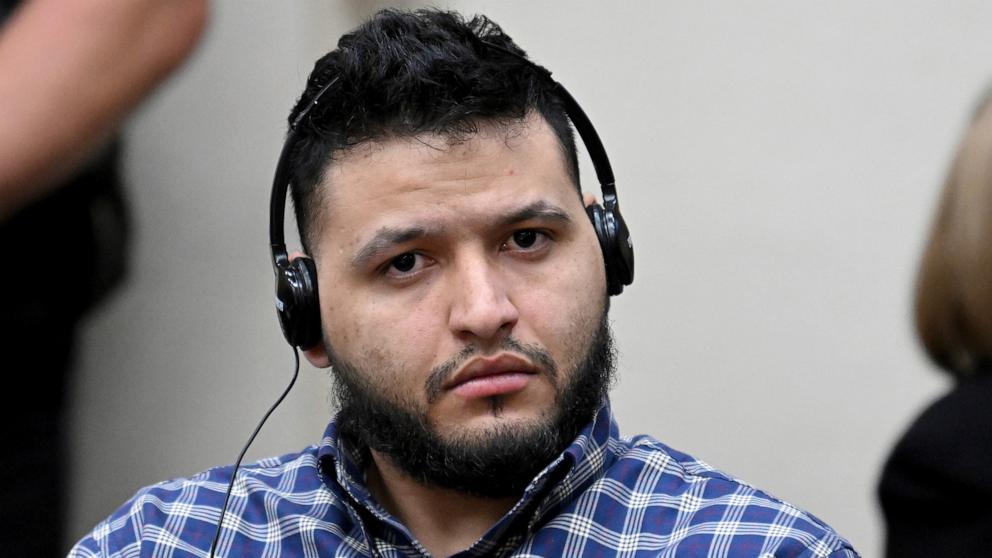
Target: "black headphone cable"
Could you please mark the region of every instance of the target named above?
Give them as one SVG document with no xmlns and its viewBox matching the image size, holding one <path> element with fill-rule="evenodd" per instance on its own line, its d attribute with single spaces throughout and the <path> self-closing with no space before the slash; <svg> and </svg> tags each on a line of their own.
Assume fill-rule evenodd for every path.
<svg viewBox="0 0 992 558">
<path fill-rule="evenodd" d="M 222 528 L 223 523 L 229 503 L 231 494 L 239 468 L 246 452 L 269 417 L 272 413 L 283 401 L 295 384 L 299 373 L 300 363 L 299 353 L 297 347 L 293 345 L 293 349 L 295 360 L 295 366 L 292 378 L 289 384 L 275 402 L 268 410 L 258 424 L 245 445 L 242 449 L 236 461 L 226 493 L 224 502 L 218 522 L 217 527 L 210 549 L 210 558 L 213 558 Z"/>
</svg>

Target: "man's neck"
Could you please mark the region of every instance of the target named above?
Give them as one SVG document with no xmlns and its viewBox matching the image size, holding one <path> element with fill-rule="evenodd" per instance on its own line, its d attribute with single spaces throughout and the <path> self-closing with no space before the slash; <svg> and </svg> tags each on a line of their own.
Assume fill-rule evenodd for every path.
<svg viewBox="0 0 992 558">
<path fill-rule="evenodd" d="M 427 486 L 415 481 L 394 465 L 388 458 L 372 450 L 370 463 L 366 472 L 368 487 L 378 502 L 405 525 L 430 554 L 437 557 L 448 556 L 467 548 L 479 539 L 516 503 L 517 498 L 494 499 L 468 495 L 452 490 Z"/>
</svg>

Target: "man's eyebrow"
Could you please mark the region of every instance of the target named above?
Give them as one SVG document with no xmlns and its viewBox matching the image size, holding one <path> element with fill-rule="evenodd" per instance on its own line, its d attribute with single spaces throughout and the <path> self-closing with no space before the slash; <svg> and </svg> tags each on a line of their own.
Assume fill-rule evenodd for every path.
<svg viewBox="0 0 992 558">
<path fill-rule="evenodd" d="M 498 226 L 508 226 L 533 219 L 544 220 L 550 220 L 565 223 L 571 222 L 571 218 L 565 210 L 544 200 L 539 200 L 503 216 L 498 217 L 494 220 Z"/>
<path fill-rule="evenodd" d="M 364 268 L 367 263 L 394 246 L 427 236 L 432 232 L 428 228 L 416 226 L 401 228 L 387 227 L 380 228 L 369 241 L 365 243 L 352 259 L 352 265 L 356 268 Z"/>
</svg>

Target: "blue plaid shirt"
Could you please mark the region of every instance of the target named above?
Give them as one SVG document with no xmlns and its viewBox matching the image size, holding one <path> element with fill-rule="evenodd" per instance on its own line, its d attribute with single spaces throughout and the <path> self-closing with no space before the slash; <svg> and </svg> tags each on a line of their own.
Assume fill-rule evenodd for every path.
<svg viewBox="0 0 992 558">
<path fill-rule="evenodd" d="M 621 438 L 607 404 L 572 444 L 534 479 L 515 506 L 478 541 L 457 556 L 559 556 L 858 557 L 850 544 L 816 517 L 648 437 Z M 320 446 L 313 446 L 300 453 L 260 461 L 240 469 L 216 555 L 230 557 L 362 556 L 411 557 L 428 555 L 407 528 L 374 500 L 364 482 L 362 454 L 338 436 L 332 421 Z M 168 481 L 141 490 L 69 552 L 72 557 L 104 556 L 174 558 L 207 556 L 233 467 L 211 469 L 191 478 Z"/>
</svg>

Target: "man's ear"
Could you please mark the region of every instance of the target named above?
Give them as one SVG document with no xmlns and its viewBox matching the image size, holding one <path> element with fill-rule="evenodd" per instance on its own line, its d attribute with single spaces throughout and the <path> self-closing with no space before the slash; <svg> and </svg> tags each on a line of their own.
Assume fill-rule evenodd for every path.
<svg viewBox="0 0 992 558">
<path fill-rule="evenodd" d="M 595 195 L 589 192 L 583 192 L 583 201 L 584 207 L 588 207 L 598 202 L 598 201 Z"/>
<path fill-rule="evenodd" d="M 330 366 L 329 360 L 324 346 L 322 342 L 318 342 L 315 346 L 303 349 L 303 353 L 309 362 L 316 368 L 326 368 Z M 290 261 L 300 257 L 308 257 L 302 251 L 294 251 L 289 254 Z"/>
<path fill-rule="evenodd" d="M 309 362 L 316 368 L 328 368 L 330 364 L 323 342 L 316 345 L 308 349 L 304 349 L 303 353 Z"/>
</svg>

